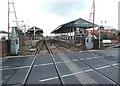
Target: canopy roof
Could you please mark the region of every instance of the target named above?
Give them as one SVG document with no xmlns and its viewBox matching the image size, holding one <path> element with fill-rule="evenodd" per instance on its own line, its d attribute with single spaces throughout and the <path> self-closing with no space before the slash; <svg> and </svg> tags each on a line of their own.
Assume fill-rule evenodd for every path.
<svg viewBox="0 0 120 86">
<path fill-rule="evenodd" d="M 32 27 L 27 30 L 27 32 L 34 32 L 34 28 L 35 28 L 35 32 L 39 32 L 43 33 L 43 30 L 42 29 L 35 26 Z"/>
<path fill-rule="evenodd" d="M 1 32 L 0 30 L 0 35 L 1 33 L 4 34 L 8 34 L 8 32 L 2 30 Z M 11 34 L 10 32 L 9 34 Z"/>
<path fill-rule="evenodd" d="M 73 28 L 83 28 L 84 29 L 93 28 L 93 23 L 92 23 L 81 18 L 78 19 L 70 22 L 69 22 L 65 24 L 61 25 L 51 32 L 52 33 L 60 33 L 73 32 L 73 30 L 72 32 Z M 95 24 L 94 23 L 94 27 L 97 27 L 99 25 Z"/>
</svg>

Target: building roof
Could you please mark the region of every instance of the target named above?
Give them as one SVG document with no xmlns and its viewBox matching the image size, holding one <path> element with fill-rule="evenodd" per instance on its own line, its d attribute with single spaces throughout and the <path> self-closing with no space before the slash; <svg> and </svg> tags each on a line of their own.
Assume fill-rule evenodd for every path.
<svg viewBox="0 0 120 86">
<path fill-rule="evenodd" d="M 68 31 L 69 32 L 73 32 L 72 29 L 75 28 L 81 28 L 85 29 L 89 28 L 93 28 L 93 23 L 90 22 L 81 18 L 75 20 L 62 25 L 61 25 L 51 32 L 52 33 L 66 33 Z M 95 24 L 94 23 L 94 27 L 97 27 L 99 25 Z"/>
<path fill-rule="evenodd" d="M 43 33 L 43 30 L 42 29 L 35 26 L 32 27 L 27 30 L 27 32 L 34 32 L 34 27 L 36 32 L 40 32 Z"/>
<path fill-rule="evenodd" d="M 104 29 L 107 30 L 114 30 L 115 28 L 111 26 L 104 26 Z"/>
<path fill-rule="evenodd" d="M 3 33 L 4 34 L 8 34 L 8 32 L 2 30 L 1 32 L 0 30 L 0 34 Z"/>
</svg>

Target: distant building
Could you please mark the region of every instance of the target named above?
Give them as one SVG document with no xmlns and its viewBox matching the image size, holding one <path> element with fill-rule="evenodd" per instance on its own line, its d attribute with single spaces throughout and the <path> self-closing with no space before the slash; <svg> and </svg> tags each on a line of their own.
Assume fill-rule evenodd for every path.
<svg viewBox="0 0 120 86">
<path fill-rule="evenodd" d="M 7 40 L 8 38 L 8 32 L 2 30 L 1 32 L 0 30 L 0 40 L 4 39 Z"/>
<path fill-rule="evenodd" d="M 112 31 L 113 31 L 116 29 L 110 26 L 103 26 L 103 29 L 101 31 L 106 33 L 110 33 L 111 35 Z M 93 30 L 91 29 L 86 29 L 84 33 L 87 35 L 89 34 L 93 34 Z M 94 34 L 97 35 L 99 34 L 99 29 L 98 28 L 100 27 L 96 27 L 94 31 Z"/>
<path fill-rule="evenodd" d="M 41 39 L 43 36 L 43 30 L 42 29 L 35 26 L 34 26 L 30 28 L 29 28 L 26 33 L 26 37 L 29 39 Z"/>
</svg>

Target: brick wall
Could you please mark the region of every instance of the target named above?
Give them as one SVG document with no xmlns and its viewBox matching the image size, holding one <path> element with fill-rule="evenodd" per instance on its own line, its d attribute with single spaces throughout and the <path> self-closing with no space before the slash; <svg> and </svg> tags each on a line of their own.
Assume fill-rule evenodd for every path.
<svg viewBox="0 0 120 86">
<path fill-rule="evenodd" d="M 99 40 L 98 39 L 94 39 L 94 49 L 99 49 Z M 104 48 L 102 43 L 102 39 L 101 41 L 100 48 L 103 49 Z"/>
<path fill-rule="evenodd" d="M 120 40 L 111 40 L 112 43 L 120 43 Z"/>
<path fill-rule="evenodd" d="M 2 57 L 8 55 L 9 55 L 9 50 L 10 48 L 9 45 L 10 47 L 9 42 L 8 40 L 0 40 L 0 57 Z"/>
</svg>

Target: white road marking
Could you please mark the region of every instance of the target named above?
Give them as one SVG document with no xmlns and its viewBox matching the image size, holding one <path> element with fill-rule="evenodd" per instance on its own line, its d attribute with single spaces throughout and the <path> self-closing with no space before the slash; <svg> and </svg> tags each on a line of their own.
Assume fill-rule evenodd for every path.
<svg viewBox="0 0 120 86">
<path fill-rule="evenodd" d="M 99 58 L 97 57 L 92 57 L 95 58 Z"/>
<path fill-rule="evenodd" d="M 74 75 L 73 73 L 71 74 L 62 75 L 62 77 L 66 77 Z"/>
<path fill-rule="evenodd" d="M 35 66 L 43 66 L 52 65 L 54 63 L 48 63 L 44 64 L 34 65 Z M 75 59 L 71 61 L 65 61 L 65 63 L 71 62 L 74 61 L 78 61 L 78 59 Z M 64 62 L 56 62 L 56 64 L 59 64 Z"/>
<path fill-rule="evenodd" d="M 108 65 L 106 66 L 95 68 L 97 70 L 106 68 L 111 66 L 112 65 Z"/>
<path fill-rule="evenodd" d="M 21 66 L 23 67 L 18 67 L 22 69 L 23 68 L 27 68 L 31 66 Z"/>
<path fill-rule="evenodd" d="M 75 60 L 71 60 L 74 61 L 80 61 L 77 59 L 73 59 Z"/>
<path fill-rule="evenodd" d="M 53 63 L 45 63 L 47 64 L 43 64 L 33 65 L 36 66 L 44 66 L 53 65 Z M 58 64 L 63 62 L 56 62 Z"/>
<path fill-rule="evenodd" d="M 19 69 L 19 67 L 16 67 L 12 68 L 8 68 L 0 69 L 1 70 L 6 70 L 15 69 Z"/>
<path fill-rule="evenodd" d="M 86 58 L 86 60 L 89 60 L 94 58 Z"/>
<path fill-rule="evenodd" d="M 79 60 L 83 60 L 85 59 L 81 59 Z"/>
<path fill-rule="evenodd" d="M 0 69 L 1 70 L 6 70 L 17 69 L 27 68 L 31 66 L 21 66 L 23 67 L 18 67 L 10 68 L 6 68 Z"/>
<path fill-rule="evenodd" d="M 117 62 L 116 64 L 112 64 L 112 66 L 115 66 L 119 64 Z"/>
<path fill-rule="evenodd" d="M 100 75 L 102 76 L 106 79 L 110 81 L 115 84 L 117 84 L 105 76 L 101 74 Z"/>
<path fill-rule="evenodd" d="M 64 61 L 66 63 L 71 62 L 73 61 Z"/>
<path fill-rule="evenodd" d="M 53 78 L 49 78 L 40 80 L 38 80 L 42 82 L 51 80 L 59 78 L 57 77 L 51 77 Z"/>
<path fill-rule="evenodd" d="M 82 84 L 87 84 L 89 82 L 93 84 L 98 83 L 96 81 L 91 78 L 88 74 L 83 71 L 82 70 L 80 67 L 73 62 L 69 63 L 65 63 L 66 65 L 75 76 L 81 83 Z M 60 57 L 63 61 L 67 60 L 71 61 L 69 58 L 64 55 L 59 55 Z M 64 58 L 63 59 L 63 57 L 64 57 Z M 80 71 L 80 72 L 79 73 L 79 71 Z M 76 72 L 78 73 L 75 73 Z M 81 73 L 83 74 L 80 74 Z"/>
<path fill-rule="evenodd" d="M 77 74 L 85 72 L 83 71 L 74 73 L 63 75 L 60 77 L 67 77 Z M 42 82 L 51 80 L 59 78 L 57 77 L 51 77 L 53 78 L 49 78 L 40 80 L 38 80 Z"/>
<path fill-rule="evenodd" d="M 116 64 L 113 64 L 111 65 L 119 69 L 118 64 L 117 62 Z"/>
<path fill-rule="evenodd" d="M 74 75 L 82 73 L 84 73 L 84 71 L 80 71 L 80 72 L 73 73 Z"/>
<path fill-rule="evenodd" d="M 11 66 L 3 66 L 5 67 L 0 67 L 0 70 L 7 70 L 14 69 L 18 69 L 27 68 L 31 66 L 23 66 L 19 67 L 9 68 L 7 68 Z M 45 63 L 47 64 L 42 64 L 34 65 L 34 67 L 40 66 L 44 66 L 53 65 L 53 63 Z M 74 61 L 72 62 L 77 61 L 79 60 L 77 59 L 75 59 L 71 61 L 66 61 L 66 63 L 70 62 Z M 58 64 L 63 63 L 61 62 L 55 62 Z"/>
<path fill-rule="evenodd" d="M 34 67 L 38 66 L 42 66 L 53 65 L 53 63 L 45 63 L 47 64 L 42 64 L 34 65 Z"/>
<path fill-rule="evenodd" d="M 81 73 L 93 71 L 93 69 L 90 69 L 82 71 L 69 74 L 66 74 L 61 76 L 62 78 L 67 77 L 74 75 L 80 74 Z M 49 78 L 40 80 L 38 80 L 42 82 L 51 80 L 59 78 L 57 77 L 51 77 L 53 78 Z M 107 68 L 111 66 L 112 65 L 108 65 L 106 66 L 100 67 L 98 68 L 94 68 L 97 70 Z M 106 78 L 105 75 L 104 77 Z"/>
<path fill-rule="evenodd" d="M 72 62 L 77 61 L 79 60 L 77 59 L 73 59 L 75 60 L 68 61 L 64 61 L 64 63 Z"/>
<path fill-rule="evenodd" d="M 94 70 L 92 69 L 88 69 L 90 70 L 85 70 L 85 72 L 89 72 Z"/>
<path fill-rule="evenodd" d="M 93 71 L 93 69 L 88 69 L 88 70 L 77 72 L 70 74 L 63 75 L 62 77 L 66 77 L 78 74 L 86 72 Z"/>
<path fill-rule="evenodd" d="M 33 55 L 25 55 L 27 56 L 22 55 L 21 56 L 8 56 L 3 58 L 7 59 L 12 58 L 16 59 L 18 57 L 18 58 L 21 57 L 21 58 L 31 56 L 35 56 Z"/>
</svg>

